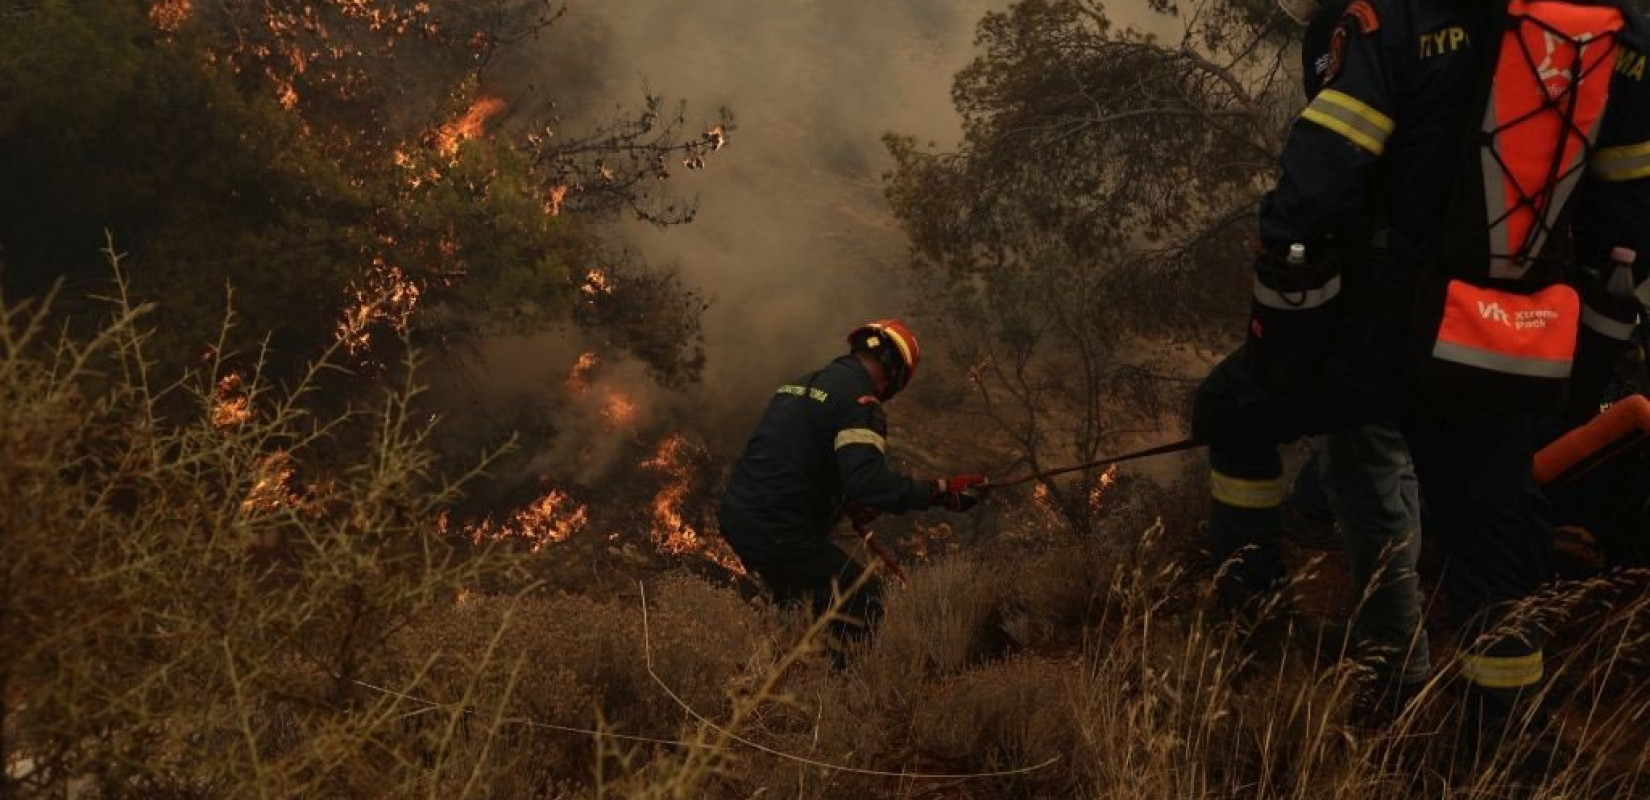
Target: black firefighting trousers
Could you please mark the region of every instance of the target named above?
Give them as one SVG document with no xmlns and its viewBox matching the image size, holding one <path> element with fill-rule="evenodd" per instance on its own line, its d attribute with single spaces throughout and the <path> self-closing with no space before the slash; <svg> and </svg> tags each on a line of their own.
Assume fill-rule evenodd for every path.
<svg viewBox="0 0 1650 800">
<path fill-rule="evenodd" d="M 1285 575 L 1280 552 L 1279 506 L 1285 493 L 1278 445 L 1309 435 L 1339 431 L 1366 424 L 1392 424 L 1404 433 L 1429 510 L 1425 535 L 1436 540 L 1446 561 L 1441 581 L 1446 604 L 1463 631 L 1461 672 L 1470 684 L 1505 703 L 1543 677 L 1539 637 L 1534 625 L 1509 621 L 1507 612 L 1549 578 L 1551 533 L 1547 503 L 1534 482 L 1531 463 L 1538 439 L 1534 418 L 1452 415 L 1406 403 L 1403 399 L 1333 371 L 1299 393 L 1270 393 L 1255 381 L 1241 351 L 1220 364 L 1197 390 L 1193 414 L 1193 435 L 1210 445 L 1212 505 L 1210 523 L 1212 553 L 1225 568 L 1223 580 L 1240 595 L 1268 591 Z"/>
<path fill-rule="evenodd" d="M 803 548 L 790 548 L 781 555 L 754 559 L 739 553 L 747 568 L 757 575 L 780 604 L 806 604 L 816 617 L 828 612 L 838 594 L 847 592 L 860 582 L 865 570 L 863 566 L 827 539 L 820 539 Z M 882 612 L 882 584 L 873 575 L 844 601 L 837 614 L 845 619 L 831 623 L 830 632 L 838 642 L 856 641 L 865 637 L 874 627 Z"/>
</svg>

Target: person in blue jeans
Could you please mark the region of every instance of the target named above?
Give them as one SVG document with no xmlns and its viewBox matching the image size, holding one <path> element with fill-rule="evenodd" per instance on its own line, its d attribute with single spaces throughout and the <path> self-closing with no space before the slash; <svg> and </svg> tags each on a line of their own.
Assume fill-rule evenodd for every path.
<svg viewBox="0 0 1650 800">
<path fill-rule="evenodd" d="M 1389 426 L 1371 425 L 1322 436 L 1314 441 L 1312 456 L 1298 474 L 1289 511 L 1302 515 L 1333 536 L 1336 520 L 1346 550 L 1347 564 L 1360 598 L 1352 620 L 1352 651 L 1375 671 L 1378 686 L 1396 684 L 1401 688 L 1421 685 L 1432 672 L 1429 645 L 1424 626 L 1417 567 L 1421 545 L 1420 509 L 1415 471 L 1402 435 Z M 1332 76 L 1331 40 L 1347 10 L 1350 0 L 1330 0 L 1316 4 L 1301 2 L 1285 5 L 1285 11 L 1305 25 L 1302 50 L 1303 90 L 1311 100 Z"/>
<path fill-rule="evenodd" d="M 1342 546 L 1357 595 L 1350 634 L 1351 651 L 1375 672 L 1377 688 L 1394 690 L 1393 701 L 1409 696 L 1430 677 L 1432 665 L 1417 567 L 1421 546 L 1421 506 L 1414 467 L 1401 433 L 1386 425 L 1370 425 L 1314 439 L 1310 457 L 1300 470 L 1284 508 L 1285 528 L 1296 534 L 1306 528 L 1317 529 L 1301 543 L 1308 547 Z"/>
</svg>

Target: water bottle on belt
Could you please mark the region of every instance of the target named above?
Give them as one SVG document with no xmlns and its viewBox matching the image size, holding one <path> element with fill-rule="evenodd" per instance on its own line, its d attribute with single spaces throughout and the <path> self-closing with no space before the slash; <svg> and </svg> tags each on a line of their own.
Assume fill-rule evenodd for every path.
<svg viewBox="0 0 1650 800">
<path fill-rule="evenodd" d="M 1257 258 L 1246 350 L 1252 372 L 1265 388 L 1286 393 L 1317 383 L 1332 347 L 1340 308 L 1341 276 L 1327 258 L 1314 263 L 1304 243 L 1294 243 L 1283 257 L 1265 250 Z"/>
</svg>

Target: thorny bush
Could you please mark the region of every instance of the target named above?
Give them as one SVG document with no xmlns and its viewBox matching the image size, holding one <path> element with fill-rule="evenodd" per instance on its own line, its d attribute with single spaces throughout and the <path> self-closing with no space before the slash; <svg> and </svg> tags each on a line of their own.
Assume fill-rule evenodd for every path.
<svg viewBox="0 0 1650 800">
<path fill-rule="evenodd" d="M 155 386 L 144 356 L 143 310 L 117 297 L 113 321 L 90 342 L 49 335 L 44 307 L 0 303 L 0 738 L 5 797 L 442 797 L 446 798 L 961 797 L 1374 798 L 1401 795 L 1494 798 L 1622 797 L 1643 795 L 1649 605 L 1639 573 L 1556 587 L 1529 605 L 1553 630 L 1548 726 L 1490 753 L 1460 747 L 1445 675 L 1396 723 L 1377 729 L 1348 714 L 1361 671 L 1296 630 L 1276 649 L 1251 629 L 1212 616 L 1207 572 L 1189 569 L 1192 514 L 1148 526 L 1136 512 L 1106 517 L 1093 536 L 1057 536 L 943 558 L 890 590 L 881 632 L 839 672 L 817 646 L 821 626 L 691 576 L 660 576 L 635 595 L 577 596 L 517 582 L 525 554 L 465 544 L 439 521 L 456 489 L 428 479 L 423 427 L 407 418 L 410 382 L 359 413 L 321 420 L 304 411 L 309 382 L 278 392 L 253 369 L 231 375 L 212 362 L 179 385 Z M 1543 736 L 1580 753 L 1536 759 Z M 1169 509 L 1180 495 L 1141 493 Z M 157 411 L 187 398 L 193 413 Z"/>
</svg>

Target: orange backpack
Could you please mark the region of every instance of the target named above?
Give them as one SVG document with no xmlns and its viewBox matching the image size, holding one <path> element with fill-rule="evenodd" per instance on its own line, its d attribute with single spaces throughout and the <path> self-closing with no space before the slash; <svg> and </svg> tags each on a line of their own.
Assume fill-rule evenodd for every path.
<svg viewBox="0 0 1650 800">
<path fill-rule="evenodd" d="M 1579 333 L 1583 303 L 1563 270 L 1537 269 L 1554 238 L 1559 239 L 1565 210 L 1587 166 L 1609 98 L 1611 73 L 1624 20 L 1618 8 L 1575 4 L 1558 0 L 1509 0 L 1504 29 L 1484 93 L 1481 135 L 1473 139 L 1479 187 L 1458 180 L 1455 192 L 1458 205 L 1478 194 L 1484 204 L 1485 238 L 1470 250 L 1488 257 L 1461 257 L 1457 263 L 1440 263 L 1423 296 L 1424 354 L 1421 381 L 1435 394 L 1482 409 L 1521 412 L 1557 410 L 1567 394 Z"/>
</svg>

